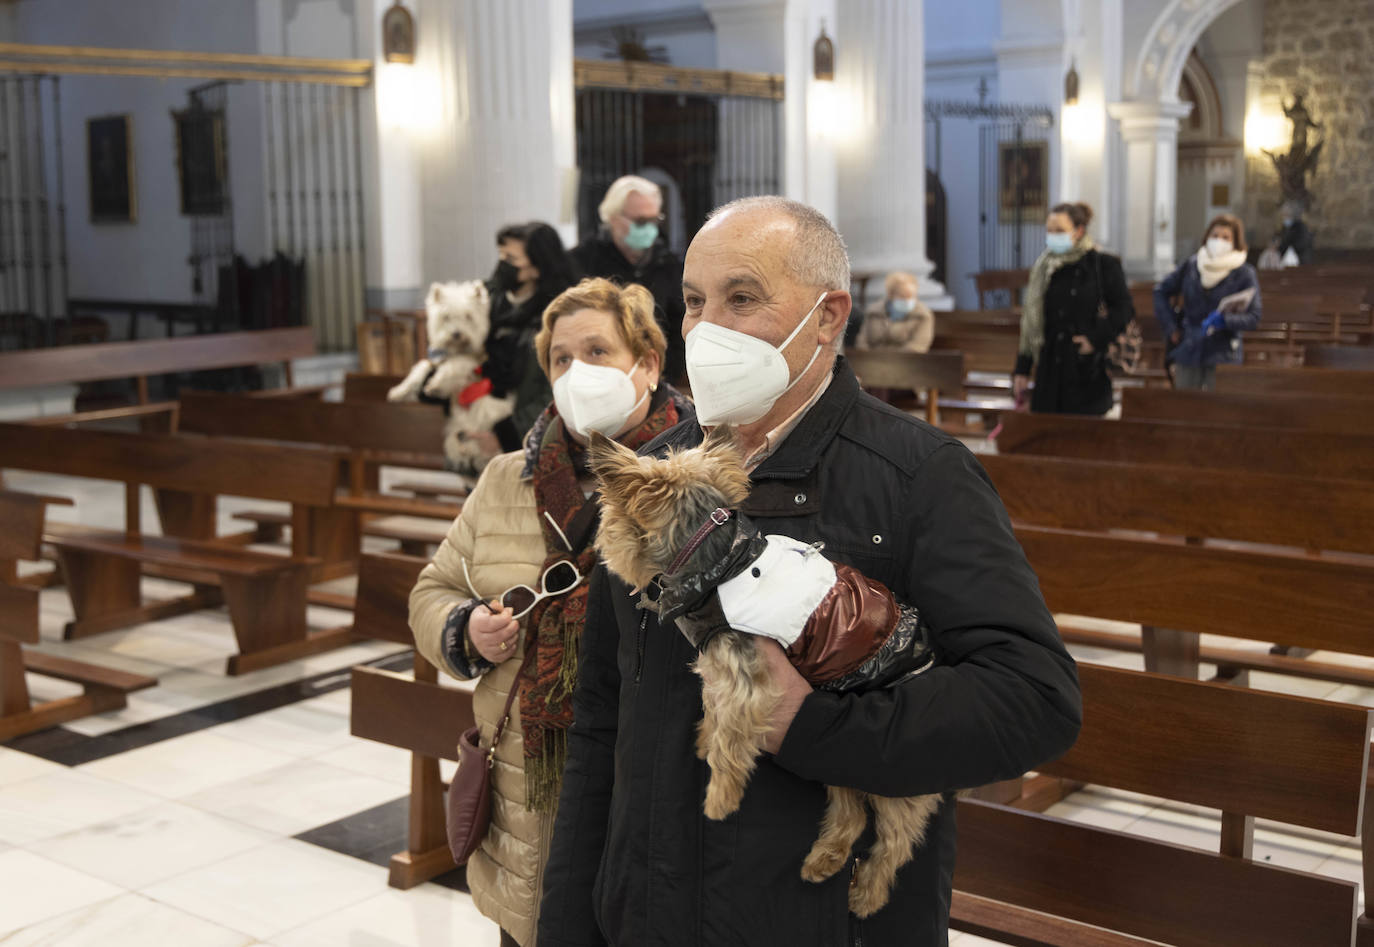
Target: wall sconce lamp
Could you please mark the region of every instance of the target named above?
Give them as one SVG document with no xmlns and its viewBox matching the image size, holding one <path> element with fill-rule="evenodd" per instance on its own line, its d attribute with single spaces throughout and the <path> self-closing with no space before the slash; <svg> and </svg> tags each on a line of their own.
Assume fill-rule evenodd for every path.
<svg viewBox="0 0 1374 947">
<path fill-rule="evenodd" d="M 382 21 L 382 39 L 384 60 L 389 63 L 413 63 L 415 50 L 415 27 L 413 15 L 399 0 L 395 0 L 392 6 L 384 13 Z"/>
<path fill-rule="evenodd" d="M 823 81 L 834 81 L 834 47 L 832 42 L 825 32 L 824 20 L 821 20 L 820 33 L 813 46 L 813 75 L 816 80 Z"/>
<path fill-rule="evenodd" d="M 1068 106 L 1076 105 L 1078 103 L 1079 91 L 1079 78 L 1076 68 L 1076 62 L 1072 59 L 1070 69 L 1066 75 L 1064 83 L 1064 104 Z"/>
</svg>

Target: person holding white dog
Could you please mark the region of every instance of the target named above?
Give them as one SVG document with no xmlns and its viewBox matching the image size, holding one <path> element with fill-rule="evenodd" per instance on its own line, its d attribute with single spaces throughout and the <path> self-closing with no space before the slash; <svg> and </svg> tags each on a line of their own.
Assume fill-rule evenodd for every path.
<svg viewBox="0 0 1374 947">
<path fill-rule="evenodd" d="M 646 454 L 698 445 L 706 428 L 733 426 L 751 476 L 750 493 L 739 508 L 765 531 L 804 544 L 823 543 L 825 555 L 888 587 L 897 602 L 917 608 L 928 625 L 933 666 L 887 687 L 855 694 L 812 690 L 776 641 L 796 630 L 780 627 L 809 586 L 803 556 L 766 564 L 776 597 L 739 596 L 749 614 L 732 616 L 738 597 L 716 591 L 713 604 L 733 627 L 771 623 L 757 644 L 779 699 L 773 708 L 763 749 L 736 811 L 716 821 L 702 811 L 710 771 L 697 752 L 697 726 L 703 715 L 702 682 L 691 670 L 698 652 L 683 633 L 640 605 L 640 594 L 599 567 L 591 580 L 563 779 L 539 919 L 539 947 L 762 944 L 933 947 L 946 944 L 955 848 L 953 792 L 1019 776 L 1066 751 L 1077 737 L 1082 712 L 1076 672 L 996 493 L 977 460 L 959 441 L 861 392 L 853 372 L 837 353 L 851 307 L 849 264 L 842 239 L 825 217 L 810 207 L 775 196 L 735 200 L 714 212 L 688 249 L 683 277 L 685 358 L 697 414 L 641 450 Z M 872 835 L 862 836 L 845 868 L 817 883 L 802 880 L 801 869 L 826 809 L 828 784 L 888 797 L 945 794 L 911 860 L 900 866 L 887 905 L 864 919 L 850 913 L 848 890 L 858 861 L 869 856 Z"/>
</svg>

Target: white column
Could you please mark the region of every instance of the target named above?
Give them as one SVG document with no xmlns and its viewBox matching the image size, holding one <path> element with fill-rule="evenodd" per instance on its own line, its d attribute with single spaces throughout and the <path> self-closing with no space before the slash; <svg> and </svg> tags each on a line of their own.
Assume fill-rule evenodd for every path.
<svg viewBox="0 0 1374 947">
<path fill-rule="evenodd" d="M 570 224 L 572 201 L 567 200 L 573 160 L 572 0 L 419 0 L 416 13 L 418 41 L 416 66 L 425 66 L 424 83 L 432 83 L 432 103 L 422 109 L 423 128 L 412 132 L 420 139 L 422 263 L 425 281 L 486 277 L 496 261 L 495 232 L 504 224 L 538 220 L 557 226 Z"/>
<path fill-rule="evenodd" d="M 937 308 L 950 308 L 953 304 L 942 286 L 929 278 L 934 266 L 925 255 L 924 55 L 923 0 L 846 0 L 837 4 L 835 88 L 841 99 L 836 110 L 836 160 L 838 175 L 838 227 L 847 242 L 854 270 L 882 273 L 900 268 L 918 275 L 922 300 Z"/>
<path fill-rule="evenodd" d="M 1173 218 L 1177 188 L 1177 138 L 1180 119 L 1189 113 L 1191 105 L 1183 103 L 1139 102 L 1119 102 L 1108 105 L 1109 114 L 1119 121 L 1124 148 L 1124 173 L 1125 201 L 1122 210 L 1123 262 L 1129 276 L 1144 279 L 1159 279 L 1175 266 L 1175 222 Z"/>
</svg>

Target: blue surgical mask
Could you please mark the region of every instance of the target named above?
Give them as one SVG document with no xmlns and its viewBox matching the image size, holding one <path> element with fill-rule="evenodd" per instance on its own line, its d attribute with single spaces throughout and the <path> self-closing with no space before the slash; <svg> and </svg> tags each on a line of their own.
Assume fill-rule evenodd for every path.
<svg viewBox="0 0 1374 947">
<path fill-rule="evenodd" d="M 1075 243 L 1072 234 L 1059 232 L 1061 233 L 1047 233 L 1046 242 L 1047 249 L 1052 253 L 1059 254 L 1063 254 L 1069 252 Z"/>
<path fill-rule="evenodd" d="M 889 318 L 894 321 L 903 321 L 914 309 L 916 304 L 916 300 L 911 298 L 893 298 L 888 303 L 887 310 Z"/>
<path fill-rule="evenodd" d="M 652 222 L 646 223 L 632 223 L 624 239 L 626 246 L 635 251 L 644 251 L 651 247 L 657 239 L 659 232 L 657 224 Z"/>
</svg>

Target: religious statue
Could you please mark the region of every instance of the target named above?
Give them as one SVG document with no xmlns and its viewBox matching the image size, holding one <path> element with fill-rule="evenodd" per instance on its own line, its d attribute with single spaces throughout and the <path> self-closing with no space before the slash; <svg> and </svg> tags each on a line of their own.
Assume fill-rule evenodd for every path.
<svg viewBox="0 0 1374 947">
<path fill-rule="evenodd" d="M 1309 151 L 1308 144 L 1308 129 L 1320 129 L 1321 125 L 1314 121 L 1303 103 L 1302 93 L 1296 93 L 1291 106 L 1284 106 L 1284 113 L 1293 125 L 1289 151 L 1281 156 L 1267 150 L 1263 151 L 1271 160 L 1279 177 L 1283 200 L 1297 204 L 1304 208 L 1310 204 L 1312 196 L 1306 185 L 1307 174 L 1315 172 L 1316 164 L 1325 141 L 1319 141 Z"/>
</svg>

